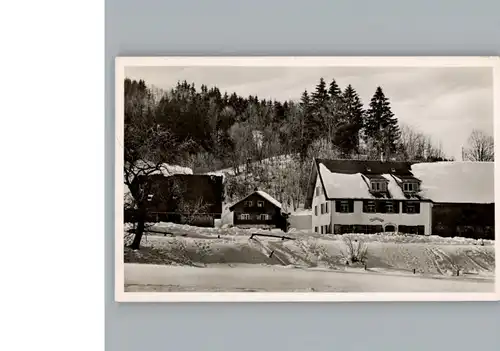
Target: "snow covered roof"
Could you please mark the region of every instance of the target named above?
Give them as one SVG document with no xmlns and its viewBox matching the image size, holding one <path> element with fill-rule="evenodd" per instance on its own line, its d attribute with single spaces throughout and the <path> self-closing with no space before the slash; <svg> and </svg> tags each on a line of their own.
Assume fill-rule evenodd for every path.
<svg viewBox="0 0 500 351">
<path fill-rule="evenodd" d="M 267 193 L 259 190 L 255 192 L 277 207 L 281 209 L 282 207 L 281 203 L 279 202 L 270 195 Z"/>
<path fill-rule="evenodd" d="M 204 175 L 217 176 L 219 176 L 223 178 L 223 182 L 225 182 L 226 178 L 227 177 L 225 172 L 221 171 L 212 171 L 214 172 L 210 172 L 204 173 Z"/>
<path fill-rule="evenodd" d="M 494 162 L 437 162 L 433 163 L 420 163 L 412 165 L 412 171 L 416 177 L 422 181 L 421 186 L 423 195 L 435 202 L 452 203 L 494 203 Z"/>
<path fill-rule="evenodd" d="M 172 165 L 164 163 L 159 166 L 159 169 L 149 173 L 149 170 L 157 165 L 153 162 L 145 161 L 138 161 L 132 171 L 135 176 L 145 175 L 147 172 L 147 175 L 153 175 L 162 174 L 165 176 L 170 176 L 178 174 L 189 175 L 193 175 L 193 172 L 191 168 L 181 166 L 177 165 Z M 126 198 L 130 197 L 130 191 L 126 185 L 124 187 L 124 194 Z M 132 179 L 129 180 L 132 181 Z"/>
<path fill-rule="evenodd" d="M 161 174 L 168 176 L 176 174 L 185 174 L 192 175 L 193 173 L 192 169 L 190 168 L 177 165 L 172 165 L 164 163 L 159 166 L 159 169 L 150 173 L 148 171 L 148 175 Z M 134 173 L 139 176 L 139 173 L 143 173 L 156 166 L 156 164 L 152 162 L 146 161 L 138 161 L 135 166 Z"/>
<path fill-rule="evenodd" d="M 326 197 L 330 198 L 369 199 L 373 199 L 388 198 L 396 200 L 407 200 L 410 198 L 402 192 L 401 186 L 397 183 L 395 178 L 390 174 L 382 174 L 375 179 L 383 179 L 387 181 L 387 186 L 388 194 L 381 194 L 379 197 L 370 192 L 369 181 L 367 177 L 361 173 L 347 174 L 343 173 L 331 172 L 324 164 L 320 163 L 319 166 L 319 173 L 322 179 L 325 189 Z"/>
<path fill-rule="evenodd" d="M 367 185 L 361 173 L 348 174 L 332 172 L 323 164 L 319 163 L 319 173 L 324 185 L 327 198 L 354 198 L 365 199 L 374 197 L 370 193 Z"/>
<path fill-rule="evenodd" d="M 289 214 L 292 216 L 310 216 L 312 215 L 312 211 L 309 209 L 298 209 L 295 211 L 293 211 Z"/>
<path fill-rule="evenodd" d="M 257 190 L 243 198 L 244 199 L 241 199 L 232 204 L 229 209 L 232 210 L 236 204 L 240 203 L 245 200 L 252 195 L 257 194 L 271 203 L 275 206 L 280 209 L 282 209 L 282 206 L 280 202 L 275 199 L 270 195 L 267 193 L 263 191 Z"/>
<path fill-rule="evenodd" d="M 402 162 L 390 162 L 382 163 L 354 160 L 335 160 L 315 160 L 306 201 L 306 208 L 311 207 L 317 173 L 320 177 L 325 189 L 325 194 L 328 199 L 370 199 L 419 200 L 446 203 L 494 203 L 494 162 L 439 162 L 411 164 Z M 370 188 L 370 181 L 381 179 L 387 180 L 387 193 L 371 193 Z M 411 195 L 404 192 L 402 188 L 405 181 L 415 181 L 420 183 L 420 191 Z"/>
</svg>

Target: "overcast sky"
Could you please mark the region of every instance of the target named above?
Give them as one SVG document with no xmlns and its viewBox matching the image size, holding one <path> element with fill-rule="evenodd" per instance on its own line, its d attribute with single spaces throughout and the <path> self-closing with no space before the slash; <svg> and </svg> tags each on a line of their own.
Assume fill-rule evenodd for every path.
<svg viewBox="0 0 500 351">
<path fill-rule="evenodd" d="M 165 89 L 175 86 L 178 81 L 194 82 L 197 88 L 204 84 L 210 87 L 215 85 L 222 91 L 235 92 L 241 96 L 256 95 L 260 98 L 270 98 L 282 101 L 291 99 L 297 101 L 304 90 L 313 91 L 321 76 L 328 83 L 334 78 L 342 89 L 349 84 L 355 87 L 366 109 L 377 86 L 381 86 L 391 103 L 393 112 L 400 122 L 407 124 L 431 136 L 436 143 L 440 141 L 446 155 L 461 160 L 461 147 L 466 145 L 467 139 L 472 129 L 477 128 L 493 136 L 493 77 L 491 68 L 370 68 L 348 67 L 218 67 L 126 67 L 125 74 L 128 78 L 144 80 L 149 84 Z"/>
</svg>

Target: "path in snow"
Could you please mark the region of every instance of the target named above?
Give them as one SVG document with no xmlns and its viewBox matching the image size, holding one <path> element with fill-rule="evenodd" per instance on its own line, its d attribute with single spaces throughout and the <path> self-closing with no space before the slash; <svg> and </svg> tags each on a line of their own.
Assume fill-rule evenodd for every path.
<svg viewBox="0 0 500 351">
<path fill-rule="evenodd" d="M 240 292 L 244 291 L 281 292 L 315 291 L 322 292 L 494 292 L 494 280 L 469 280 L 462 278 L 426 278 L 418 276 L 412 276 L 365 272 L 361 271 L 353 272 L 330 271 L 273 266 L 249 265 L 228 266 L 224 265 L 215 265 L 204 268 L 199 268 L 183 266 L 150 265 L 144 264 L 125 264 L 125 291 L 227 291 Z"/>
</svg>

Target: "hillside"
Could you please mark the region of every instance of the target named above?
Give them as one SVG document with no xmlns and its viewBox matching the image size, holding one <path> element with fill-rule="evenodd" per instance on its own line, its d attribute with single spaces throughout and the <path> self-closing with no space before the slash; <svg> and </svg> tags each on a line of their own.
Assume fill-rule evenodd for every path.
<svg viewBox="0 0 500 351">
<path fill-rule="evenodd" d="M 237 171 L 232 168 L 228 168 L 206 173 L 208 175 L 218 175 L 224 177 L 226 200 L 228 205 L 240 199 L 257 188 L 269 194 L 281 203 L 285 211 L 293 212 L 303 207 L 307 185 L 308 176 L 311 164 L 309 163 L 301 163 L 299 159 L 299 155 L 293 154 L 288 154 L 269 158 L 259 161 L 240 166 Z"/>
</svg>

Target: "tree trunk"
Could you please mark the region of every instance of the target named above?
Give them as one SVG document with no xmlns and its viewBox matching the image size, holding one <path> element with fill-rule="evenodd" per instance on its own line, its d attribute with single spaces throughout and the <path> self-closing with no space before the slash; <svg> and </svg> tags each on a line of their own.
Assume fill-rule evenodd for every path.
<svg viewBox="0 0 500 351">
<path fill-rule="evenodd" d="M 142 237 L 144 232 L 145 226 L 145 216 L 143 211 L 139 211 L 138 219 L 137 222 L 137 226 L 133 242 L 130 246 L 131 249 L 135 250 L 139 250 Z"/>
</svg>

